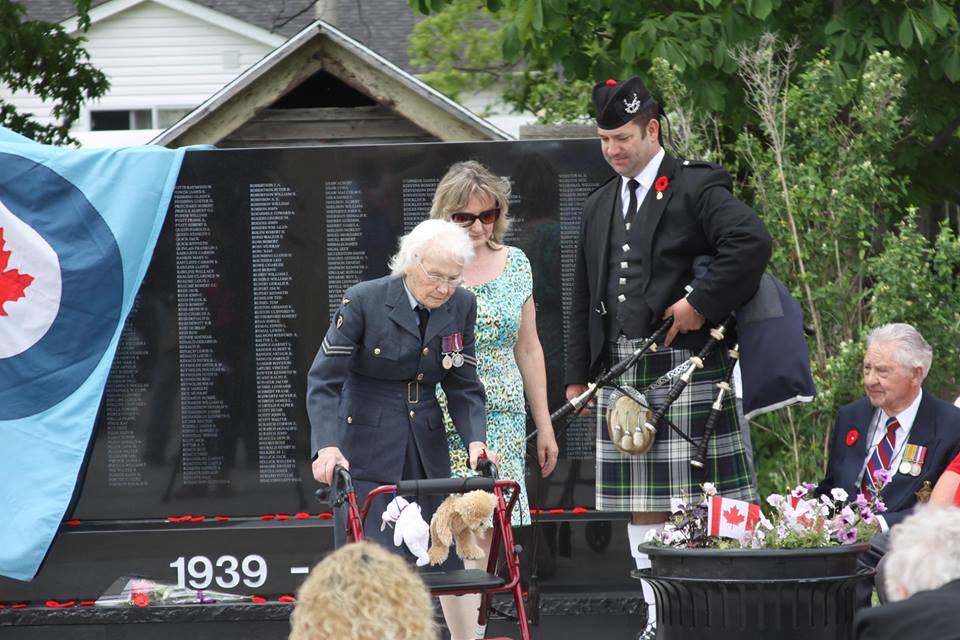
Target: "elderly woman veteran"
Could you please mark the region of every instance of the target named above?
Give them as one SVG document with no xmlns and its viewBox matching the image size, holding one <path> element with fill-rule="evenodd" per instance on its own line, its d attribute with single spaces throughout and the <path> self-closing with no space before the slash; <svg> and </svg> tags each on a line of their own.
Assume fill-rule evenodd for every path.
<svg viewBox="0 0 960 640">
<path fill-rule="evenodd" d="M 438 382 L 449 398 L 450 411 L 463 440 L 469 443 L 469 457 L 472 468 L 485 448 L 484 389 L 477 376 L 474 347 L 475 295 L 459 287 L 463 268 L 474 257 L 469 235 L 453 223 L 426 219 L 400 240 L 399 252 L 390 261 L 390 276 L 359 283 L 346 291 L 308 374 L 307 409 L 312 428 L 313 474 L 318 482 L 331 483 L 335 464 L 350 469 L 360 502 L 374 486 L 409 479 L 450 477 L 449 453 L 441 412 L 434 393 Z M 366 535 L 393 548 L 389 532 L 381 533 L 374 518 L 367 518 Z M 424 517 L 428 522 L 437 501 L 420 499 Z M 370 511 L 378 515 L 386 506 L 389 496 L 383 495 Z M 345 526 L 339 526 L 340 513 L 334 537 L 338 546 L 344 542 Z"/>
</svg>

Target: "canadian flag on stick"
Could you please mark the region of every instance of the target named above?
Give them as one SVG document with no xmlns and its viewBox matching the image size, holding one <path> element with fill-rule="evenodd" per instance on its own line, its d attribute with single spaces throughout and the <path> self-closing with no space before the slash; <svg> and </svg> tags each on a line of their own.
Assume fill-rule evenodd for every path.
<svg viewBox="0 0 960 640">
<path fill-rule="evenodd" d="M 758 505 L 743 501 L 725 498 L 717 495 L 711 497 L 708 506 L 708 517 L 711 536 L 734 538 L 738 540 L 742 540 L 747 531 L 752 531 L 760 516 L 760 509 Z"/>
</svg>

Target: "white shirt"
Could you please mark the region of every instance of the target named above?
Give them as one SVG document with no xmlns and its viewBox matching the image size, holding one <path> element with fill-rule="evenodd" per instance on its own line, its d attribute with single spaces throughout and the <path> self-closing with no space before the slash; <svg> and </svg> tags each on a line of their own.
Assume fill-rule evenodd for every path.
<svg viewBox="0 0 960 640">
<path fill-rule="evenodd" d="M 886 436 L 885 422 L 891 417 L 895 417 L 900 425 L 895 432 L 894 454 L 888 469 L 891 474 L 896 474 L 903 456 L 912 426 L 916 417 L 922 397 L 922 388 L 914 400 L 906 409 L 894 416 L 889 416 L 880 409 L 875 410 L 871 423 L 871 433 L 870 446 L 867 450 L 867 454 L 859 476 L 861 482 L 866 469 L 867 464 L 874 451 L 880 444 Z M 883 532 L 889 529 L 883 516 L 878 516 Z"/>
<path fill-rule="evenodd" d="M 665 150 L 661 147 L 657 154 L 651 159 L 638 175 L 633 177 L 639 184 L 637 191 L 637 202 L 639 207 L 649 190 L 653 185 L 657 177 L 661 163 L 665 155 Z M 621 196 L 622 214 L 626 217 L 630 199 L 628 181 L 632 178 L 621 176 Z"/>
</svg>

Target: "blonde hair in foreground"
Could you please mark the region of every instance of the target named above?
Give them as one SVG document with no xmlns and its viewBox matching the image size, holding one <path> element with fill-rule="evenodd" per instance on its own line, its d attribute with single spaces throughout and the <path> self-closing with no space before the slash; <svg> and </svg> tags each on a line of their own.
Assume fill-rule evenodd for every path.
<svg viewBox="0 0 960 640">
<path fill-rule="evenodd" d="M 436 640 L 438 636 L 431 596 L 420 578 L 401 557 L 372 542 L 357 542 L 337 549 L 314 567 L 298 591 L 298 599 L 291 617 L 291 633 L 288 640 Z"/>
</svg>

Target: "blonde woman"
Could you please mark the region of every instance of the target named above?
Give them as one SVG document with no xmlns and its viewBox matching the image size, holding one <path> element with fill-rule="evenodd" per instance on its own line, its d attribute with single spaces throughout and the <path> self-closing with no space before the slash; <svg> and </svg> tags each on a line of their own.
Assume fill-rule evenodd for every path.
<svg viewBox="0 0 960 640">
<path fill-rule="evenodd" d="M 543 477 L 549 475 L 556 465 L 558 450 L 547 402 L 544 354 L 537 334 L 530 262 L 519 248 L 504 245 L 503 240 L 509 224 L 508 213 L 510 186 L 508 181 L 494 175 L 480 163 L 469 161 L 454 164 L 437 186 L 431 210 L 431 218 L 449 220 L 466 229 L 473 244 L 474 259 L 463 271 L 464 286 L 477 297 L 476 336 L 477 374 L 486 388 L 487 446 L 499 453 L 500 478 L 516 480 L 522 488 L 512 519 L 513 527 L 531 523 L 524 478 L 526 423 L 525 396 L 537 430 L 538 463 Z M 474 629 L 480 600 L 479 595 L 456 597 L 448 596 L 441 599 L 452 640 L 470 640 L 483 637 L 483 629 Z M 455 476 L 468 475 L 466 449 L 449 416 L 444 415 L 451 456 L 451 468 Z M 465 563 L 468 568 L 485 568 L 486 560 Z M 480 544 L 489 551 L 491 534 L 488 530 Z"/>
<path fill-rule="evenodd" d="M 423 581 L 401 557 L 372 542 L 363 541 L 338 548 L 315 566 L 300 588 L 291 620 L 290 640 L 438 640 L 438 631 L 434 620 L 432 599 Z"/>
</svg>

